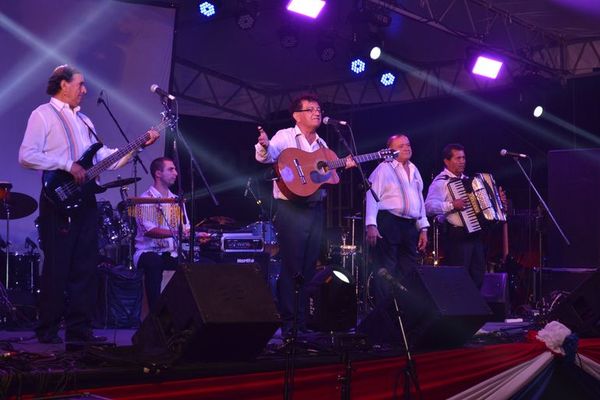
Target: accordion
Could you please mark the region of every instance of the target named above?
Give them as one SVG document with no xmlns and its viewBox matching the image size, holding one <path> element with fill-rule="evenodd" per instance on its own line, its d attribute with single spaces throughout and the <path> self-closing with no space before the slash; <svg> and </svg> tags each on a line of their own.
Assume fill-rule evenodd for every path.
<svg viewBox="0 0 600 400">
<path fill-rule="evenodd" d="M 478 173 L 471 178 L 463 179 L 453 178 L 447 183 L 450 194 L 453 199 L 462 199 L 465 203 L 465 208 L 459 212 L 460 217 L 468 233 L 480 231 L 488 225 L 495 222 L 506 221 L 506 211 L 500 199 L 499 191 L 492 175 L 488 173 Z"/>
</svg>

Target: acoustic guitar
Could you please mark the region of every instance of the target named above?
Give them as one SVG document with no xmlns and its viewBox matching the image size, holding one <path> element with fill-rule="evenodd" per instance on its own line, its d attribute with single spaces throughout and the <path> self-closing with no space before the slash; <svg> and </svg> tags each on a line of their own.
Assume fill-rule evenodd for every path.
<svg viewBox="0 0 600 400">
<path fill-rule="evenodd" d="M 274 165 L 278 178 L 276 182 L 282 193 L 289 199 L 309 197 L 326 184 L 338 184 L 339 178 L 336 169 L 346 166 L 346 159 L 340 159 L 331 149 L 321 148 L 314 152 L 308 152 L 295 148 L 289 148 L 282 151 L 277 161 Z M 374 160 L 394 158 L 399 152 L 391 149 L 383 149 L 377 152 L 353 156 L 355 163 L 361 163 Z"/>
</svg>

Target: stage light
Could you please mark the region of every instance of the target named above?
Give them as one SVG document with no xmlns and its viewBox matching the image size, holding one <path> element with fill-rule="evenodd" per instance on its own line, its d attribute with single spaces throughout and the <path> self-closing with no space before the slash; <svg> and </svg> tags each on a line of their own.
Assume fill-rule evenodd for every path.
<svg viewBox="0 0 600 400">
<path fill-rule="evenodd" d="M 349 272 L 339 268 L 326 267 L 316 273 L 314 277 L 306 286 L 306 292 L 308 297 L 307 324 L 309 328 L 318 331 L 328 332 L 333 331 L 345 331 L 356 326 L 357 299 L 356 298 L 355 283 Z"/>
<path fill-rule="evenodd" d="M 336 54 L 336 50 L 333 42 L 327 41 L 319 41 L 317 44 L 317 54 L 321 61 L 328 62 L 334 59 Z"/>
<path fill-rule="evenodd" d="M 496 79 L 503 64 L 503 62 L 486 56 L 478 56 L 472 69 L 472 73 L 478 75 L 493 79 Z"/>
<path fill-rule="evenodd" d="M 386 72 L 381 75 L 380 82 L 383 85 L 387 87 L 393 85 L 395 80 L 395 75 L 390 72 Z"/>
<path fill-rule="evenodd" d="M 249 30 L 253 28 L 255 24 L 258 14 L 259 14 L 257 2 L 253 0 L 244 0 L 239 2 L 238 7 L 236 14 L 236 22 L 239 28 L 243 30 Z"/>
<path fill-rule="evenodd" d="M 372 48 L 370 52 L 370 58 L 373 60 L 377 60 L 381 55 L 381 48 L 377 46 L 376 46 Z"/>
<path fill-rule="evenodd" d="M 318 16 L 325 4 L 325 1 L 321 0 L 291 0 L 287 6 L 287 10 L 303 15 L 310 17 L 314 19 Z"/>
<path fill-rule="evenodd" d="M 533 112 L 534 117 L 537 118 L 541 117 L 544 111 L 542 106 L 536 106 Z"/>
<path fill-rule="evenodd" d="M 283 48 L 292 48 L 297 46 L 299 41 L 298 36 L 296 30 L 288 26 L 284 26 L 278 30 L 279 40 L 280 38 L 280 43 Z"/>
<path fill-rule="evenodd" d="M 216 8 L 214 3 L 209 1 L 201 1 L 199 4 L 198 8 L 200 13 L 206 17 L 211 17 L 215 15 L 216 13 Z"/>
<path fill-rule="evenodd" d="M 355 73 L 355 74 L 359 74 L 365 71 L 366 69 L 366 64 L 362 59 L 358 58 L 353 60 L 352 59 L 350 66 L 351 71 Z"/>
</svg>

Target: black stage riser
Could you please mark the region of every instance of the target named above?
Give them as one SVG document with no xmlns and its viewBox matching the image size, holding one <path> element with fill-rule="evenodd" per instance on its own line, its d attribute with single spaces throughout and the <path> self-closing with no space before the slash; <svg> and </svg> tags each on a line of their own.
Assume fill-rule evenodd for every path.
<svg viewBox="0 0 600 400">
<path fill-rule="evenodd" d="M 156 306 L 133 337 L 134 344 L 142 353 L 151 354 L 170 353 L 173 357 L 193 361 L 204 360 L 254 359 L 264 348 L 279 326 L 279 318 L 272 298 L 259 266 L 255 265 L 210 264 L 184 264 L 167 285 Z"/>
<path fill-rule="evenodd" d="M 464 268 L 458 267 L 418 267 L 417 278 L 409 286 L 409 292 L 400 292 L 397 297 L 411 349 L 423 349 L 446 348 L 464 344 L 493 314 Z M 357 328 L 358 332 L 367 334 L 371 343 L 382 344 L 401 344 L 401 335 L 394 305 L 391 300 L 382 305 L 378 305 L 361 323 Z"/>
</svg>

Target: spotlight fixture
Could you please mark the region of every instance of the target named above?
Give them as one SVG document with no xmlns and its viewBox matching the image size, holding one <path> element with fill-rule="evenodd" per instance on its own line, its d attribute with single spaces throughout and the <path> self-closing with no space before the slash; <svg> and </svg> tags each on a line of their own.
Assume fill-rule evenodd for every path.
<svg viewBox="0 0 600 400">
<path fill-rule="evenodd" d="M 214 2 L 208 1 L 200 1 L 198 7 L 200 14 L 208 18 L 214 16 L 216 13 L 216 6 Z"/>
<path fill-rule="evenodd" d="M 478 75 L 492 79 L 496 79 L 503 64 L 502 61 L 485 56 L 479 55 L 474 64 L 472 69 L 472 73 Z"/>
<path fill-rule="evenodd" d="M 258 8 L 257 2 L 253 0 L 240 0 L 238 3 L 238 8 L 236 14 L 236 22 L 239 28 L 243 30 L 249 30 L 253 28 L 259 13 Z"/>
<path fill-rule="evenodd" d="M 380 82 L 382 85 L 387 87 L 393 85 L 395 81 L 395 75 L 390 72 L 386 72 L 381 75 Z"/>
<path fill-rule="evenodd" d="M 321 61 L 328 62 L 334 59 L 336 54 L 336 50 L 333 41 L 319 41 L 317 44 L 317 54 Z"/>
<path fill-rule="evenodd" d="M 537 118 L 541 117 L 544 111 L 543 107 L 542 106 L 538 106 L 534 108 L 533 115 L 536 119 Z"/>
<path fill-rule="evenodd" d="M 325 1 L 321 0 L 290 0 L 287 6 L 287 10 L 315 19 L 319 14 L 325 5 Z"/>
<path fill-rule="evenodd" d="M 376 46 L 372 48 L 370 52 L 370 57 L 372 60 L 376 60 L 380 57 L 382 52 L 380 47 Z"/>
<path fill-rule="evenodd" d="M 278 30 L 278 34 L 280 41 L 281 46 L 284 48 L 293 48 L 297 46 L 299 42 L 298 35 L 295 29 L 288 26 L 284 26 Z"/>
<path fill-rule="evenodd" d="M 356 58 L 351 61 L 350 66 L 351 71 L 356 74 L 360 74 L 366 70 L 366 64 L 363 60 L 359 58 Z"/>
</svg>

